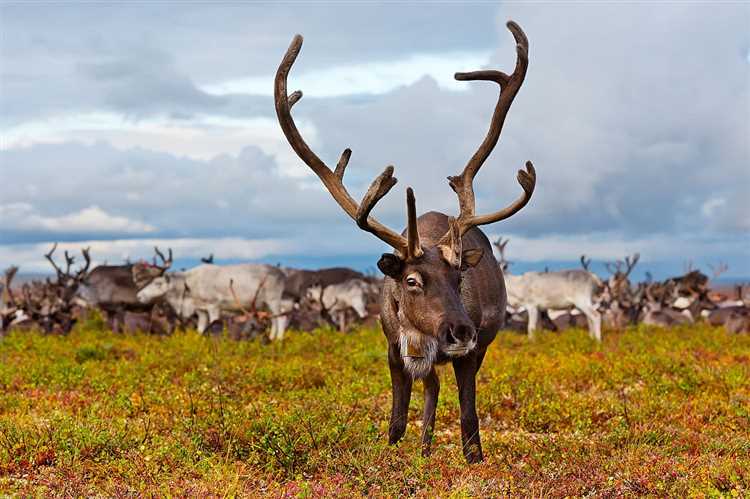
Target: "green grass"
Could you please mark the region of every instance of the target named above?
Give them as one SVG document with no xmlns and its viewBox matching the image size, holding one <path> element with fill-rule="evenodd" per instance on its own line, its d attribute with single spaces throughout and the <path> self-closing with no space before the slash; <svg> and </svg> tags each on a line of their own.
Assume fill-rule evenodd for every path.
<svg viewBox="0 0 750 499">
<path fill-rule="evenodd" d="M 406 438 L 398 447 L 386 445 L 391 391 L 382 332 L 370 329 L 347 335 L 325 330 L 308 333 L 289 333 L 284 343 L 271 345 L 201 337 L 191 331 L 170 337 L 119 336 L 103 331 L 100 322 L 90 321 L 65 338 L 20 332 L 0 340 L 0 495 L 45 496 L 133 495 L 322 497 L 417 495 L 425 497 L 513 496 L 746 496 L 750 494 L 750 337 L 729 335 L 722 329 L 698 326 L 665 330 L 644 327 L 606 335 L 602 346 L 593 344 L 582 330 L 544 334 L 533 344 L 514 332 L 501 333 L 491 347 L 478 378 L 478 403 L 486 461 L 480 465 L 466 466 L 461 453 L 457 395 L 451 367 L 440 367 L 442 383 L 433 456 L 420 458 L 421 383 L 415 386 Z"/>
</svg>

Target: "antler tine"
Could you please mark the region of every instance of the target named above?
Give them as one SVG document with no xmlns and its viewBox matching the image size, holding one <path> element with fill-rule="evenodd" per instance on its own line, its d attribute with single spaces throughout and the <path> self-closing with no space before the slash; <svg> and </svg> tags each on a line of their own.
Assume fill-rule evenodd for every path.
<svg viewBox="0 0 750 499">
<path fill-rule="evenodd" d="M 3 296 L 3 301 L 9 304 L 13 307 L 17 307 L 15 297 L 12 291 L 11 285 L 14 278 L 19 268 L 16 266 L 11 266 L 4 271 L 5 278 L 3 294 L 7 296 Z"/>
<path fill-rule="evenodd" d="M 625 263 L 627 267 L 625 274 L 627 276 L 631 273 L 634 268 L 639 260 L 640 256 L 640 254 L 639 253 L 635 253 L 632 258 L 632 259 L 628 256 L 625 257 Z"/>
<path fill-rule="evenodd" d="M 580 258 L 581 263 L 583 268 L 588 271 L 589 270 L 589 266 L 591 262 L 591 258 L 587 259 L 586 258 L 585 254 L 582 254 Z"/>
<path fill-rule="evenodd" d="M 70 276 L 70 270 L 73 265 L 75 262 L 75 257 L 70 255 L 69 254 L 68 250 L 64 250 L 64 257 L 66 261 L 66 269 L 65 274 L 66 276 Z"/>
<path fill-rule="evenodd" d="M 172 249 L 168 247 L 168 258 L 165 258 L 163 253 L 159 249 L 156 245 L 154 248 L 156 255 L 160 258 L 162 262 L 161 266 L 156 265 L 156 258 L 154 258 L 154 265 L 165 271 L 170 268 L 173 261 L 173 256 Z"/>
<path fill-rule="evenodd" d="M 519 198 L 506 208 L 491 214 L 480 216 L 475 216 L 475 196 L 473 186 L 473 179 L 498 142 L 508 111 L 525 78 L 528 66 L 528 39 L 520 27 L 514 21 L 508 21 L 507 26 L 515 38 L 517 55 L 516 65 L 511 76 L 497 70 L 485 70 L 455 74 L 455 79 L 461 81 L 492 81 L 500 85 L 500 93 L 487 134 L 477 150 L 470 159 L 460 175 L 448 177 L 449 184 L 459 197 L 460 214 L 458 218 L 462 234 L 474 226 L 496 222 L 510 217 L 523 208 L 531 198 L 536 184 L 536 173 L 530 160 L 526 164 L 526 170 L 519 170 L 517 178 L 524 192 Z"/>
<path fill-rule="evenodd" d="M 421 247 L 417 225 L 416 204 L 414 193 L 410 186 L 407 190 L 407 259 L 412 259 L 421 257 L 423 255 L 423 251 Z"/>
<path fill-rule="evenodd" d="M 288 75 L 301 49 L 303 39 L 301 35 L 295 35 L 277 70 L 274 85 L 274 95 L 277 117 L 283 132 L 294 151 L 316 174 L 334 199 L 349 216 L 354 219 L 360 228 L 371 233 L 403 254 L 407 253 L 407 239 L 388 228 L 369 215 L 374 206 L 395 184 L 397 179 L 393 177 L 393 166 L 388 166 L 383 173 L 374 180 L 360 204 L 353 199 L 343 185 L 343 176 L 351 155 L 351 149 L 344 149 L 334 172 L 309 148 L 298 130 L 291 115 L 291 107 L 299 101 L 303 94 L 299 90 L 289 95 L 287 91 L 287 81 Z"/>
<path fill-rule="evenodd" d="M 261 291 L 265 284 L 268 277 L 266 274 L 260 282 L 255 292 L 250 305 L 251 307 L 251 311 L 255 314 L 257 314 L 257 301 Z"/>
<path fill-rule="evenodd" d="M 238 309 L 242 312 L 244 316 L 251 317 L 253 313 L 247 309 L 243 306 L 236 293 L 233 286 L 234 280 L 230 277 L 229 285 L 229 289 L 234 301 Z"/>
<path fill-rule="evenodd" d="M 90 252 L 90 246 L 81 250 L 83 256 L 85 261 L 84 265 L 76 274 L 75 280 L 81 280 L 86 274 L 89 268 L 91 263 Z"/>
<path fill-rule="evenodd" d="M 56 272 L 58 279 L 65 276 L 61 269 L 57 266 L 52 257 L 58 245 L 56 241 L 53 246 L 49 252 L 44 255 L 46 259 L 50 262 Z"/>
</svg>

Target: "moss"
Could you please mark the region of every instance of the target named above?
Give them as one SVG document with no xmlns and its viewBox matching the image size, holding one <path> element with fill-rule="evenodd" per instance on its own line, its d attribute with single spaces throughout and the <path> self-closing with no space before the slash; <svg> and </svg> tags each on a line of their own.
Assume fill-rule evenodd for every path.
<svg viewBox="0 0 750 499">
<path fill-rule="evenodd" d="M 544 334 L 534 343 L 512 332 L 502 332 L 490 349 L 478 378 L 478 403 L 486 461 L 468 468 L 461 454 L 457 395 L 450 366 L 439 367 L 442 385 L 432 457 L 420 458 L 421 385 L 416 383 L 405 440 L 395 448 L 387 445 L 390 388 L 384 338 L 377 328 L 344 335 L 330 330 L 288 334 L 284 343 L 236 342 L 226 338 L 205 338 L 191 331 L 168 337 L 116 335 L 102 330 L 102 322 L 97 319 L 78 325 L 67 338 L 18 331 L 0 342 L 0 494 L 41 496 L 54 495 L 231 495 L 305 497 L 398 496 L 443 497 L 627 495 L 747 496 L 750 486 L 750 338 L 701 325 L 666 330 L 645 326 L 607 335 L 600 346 L 579 330 Z"/>
</svg>

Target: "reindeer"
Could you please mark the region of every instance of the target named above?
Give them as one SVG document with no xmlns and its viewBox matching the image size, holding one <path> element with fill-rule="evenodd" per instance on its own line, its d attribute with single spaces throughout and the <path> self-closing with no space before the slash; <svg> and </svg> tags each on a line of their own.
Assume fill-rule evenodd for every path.
<svg viewBox="0 0 750 499">
<path fill-rule="evenodd" d="M 236 309 L 241 313 L 230 318 L 227 322 L 227 330 L 230 336 L 235 339 L 254 338 L 267 329 L 273 316 L 268 312 L 258 309 L 257 305 L 258 297 L 264 286 L 267 278 L 267 276 L 261 279 L 248 306 L 243 305 L 241 300 L 234 289 L 234 279 L 230 279 L 229 284 L 229 289 L 235 304 Z"/>
<path fill-rule="evenodd" d="M 587 270 L 572 269 L 568 270 L 539 272 L 528 272 L 518 276 L 504 272 L 508 301 L 511 307 L 524 307 L 528 314 L 527 334 L 530 339 L 534 338 L 538 323 L 540 310 L 565 309 L 575 307 L 586 316 L 589 334 L 592 339 L 601 342 L 601 316 L 594 304 L 596 295 L 603 285 L 597 276 Z M 509 265 L 505 257 L 505 250 L 508 240 L 503 243 L 501 238 L 495 243 L 500 255 L 500 266 L 504 271 Z M 585 269 L 589 266 L 582 255 L 581 261 Z"/>
<path fill-rule="evenodd" d="M 458 197 L 460 213 L 457 219 L 438 212 L 429 212 L 417 218 L 414 190 L 407 188 L 407 229 L 400 234 L 383 225 L 370 214 L 376 203 L 386 195 L 396 183 L 393 166 L 389 166 L 374 181 L 359 203 L 352 198 L 343 184 L 343 177 L 351 155 L 351 149 L 345 149 L 333 171 L 314 153 L 303 139 L 291 115 L 291 107 L 301 99 L 302 92 L 287 93 L 288 74 L 300 51 L 303 40 L 299 34 L 295 36 L 281 62 L 275 77 L 275 108 L 281 128 L 293 150 L 319 178 L 334 199 L 359 228 L 374 235 L 396 251 L 382 255 L 377 266 L 386 276 L 382 293 L 381 322 L 387 340 L 393 399 L 388 442 L 395 445 L 405 433 L 407 413 L 414 378 L 422 378 L 425 388 L 422 445 L 423 456 L 430 453 L 440 383 L 433 365 L 452 361 L 458 385 L 463 449 L 466 460 L 471 463 L 483 461 L 476 408 L 476 376 L 489 345 L 494 339 L 504 319 L 506 297 L 502 272 L 494 258 L 488 238 L 476 227 L 510 218 L 530 201 L 536 182 L 536 173 L 530 161 L 516 176 L 524 192 L 515 202 L 497 212 L 479 215 L 475 213 L 474 178 L 498 141 L 508 111 L 525 78 L 528 65 L 528 40 L 519 26 L 511 21 L 506 24 L 516 40 L 516 67 L 510 76 L 494 69 L 455 74 L 458 81 L 493 81 L 501 87 L 487 135 L 460 175 L 449 177 L 449 184 Z"/>
<path fill-rule="evenodd" d="M 635 293 L 641 296 L 642 310 L 640 316 L 640 322 L 649 325 L 655 325 L 665 327 L 682 324 L 692 323 L 692 317 L 682 313 L 672 308 L 670 303 L 673 285 L 668 281 L 665 283 L 642 283 L 638 286 L 641 293 Z"/>
<path fill-rule="evenodd" d="M 615 263 L 608 262 L 604 264 L 611 276 L 606 283 L 603 294 L 603 303 L 607 308 L 604 315 L 604 322 L 614 329 L 623 329 L 626 325 L 635 321 L 640 311 L 640 300 L 633 292 L 628 277 L 640 259 L 640 254 L 636 253 L 632 256 L 626 256 L 624 261 L 618 259 Z"/>
<path fill-rule="evenodd" d="M 53 255 L 58 246 L 55 242 L 50 251 L 43 256 L 49 261 L 56 273 L 56 278 L 54 282 L 48 278 L 43 282 L 36 282 L 24 284 L 22 288 L 24 318 L 34 323 L 47 333 L 67 334 L 77 321 L 76 299 L 76 293 L 81 283 L 86 276 L 91 262 L 88 248 L 81 250 L 85 263 L 75 273 L 71 270 L 75 262 L 75 257 L 65 250 L 64 255 L 66 263 L 64 272 L 55 262 Z"/>
<path fill-rule="evenodd" d="M 119 332 L 124 328 L 126 314 L 132 322 L 142 322 L 133 320 L 134 315 L 147 314 L 149 323 L 153 308 L 152 304 L 144 305 L 138 301 L 136 295 L 138 291 L 152 280 L 164 274 L 171 266 L 173 262 L 173 255 L 170 247 L 167 257 L 155 246 L 155 254 L 151 263 L 144 262 L 130 263 L 123 265 L 99 265 L 92 270 L 81 285 L 78 294 L 89 306 L 97 307 L 103 311 L 107 322 L 112 331 Z M 157 256 L 161 262 L 157 264 Z"/>
<path fill-rule="evenodd" d="M 323 286 L 318 285 L 307 289 L 307 298 L 319 304 L 321 308 L 336 316 L 334 322 L 339 331 L 347 331 L 347 312 L 353 309 L 358 319 L 363 320 L 367 318 L 368 313 L 367 309 L 368 297 L 374 292 L 380 292 L 377 285 L 361 279 L 351 279 L 345 282 Z"/>
</svg>

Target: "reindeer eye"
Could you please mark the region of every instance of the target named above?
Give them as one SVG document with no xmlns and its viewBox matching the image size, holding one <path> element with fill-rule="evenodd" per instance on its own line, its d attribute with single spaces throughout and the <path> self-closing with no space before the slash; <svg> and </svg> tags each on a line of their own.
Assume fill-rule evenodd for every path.
<svg viewBox="0 0 750 499">
<path fill-rule="evenodd" d="M 406 277 L 406 283 L 409 288 L 421 288 L 423 285 L 421 277 L 417 274 L 413 274 Z"/>
</svg>

